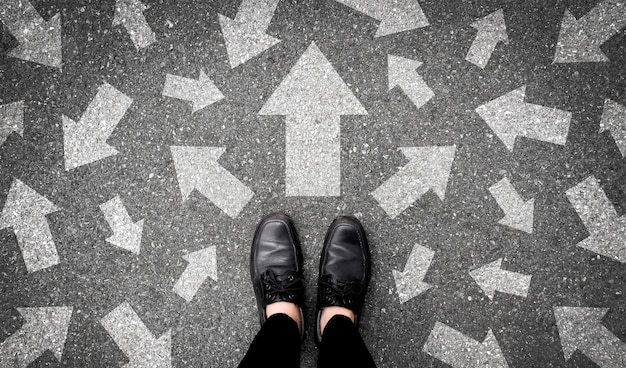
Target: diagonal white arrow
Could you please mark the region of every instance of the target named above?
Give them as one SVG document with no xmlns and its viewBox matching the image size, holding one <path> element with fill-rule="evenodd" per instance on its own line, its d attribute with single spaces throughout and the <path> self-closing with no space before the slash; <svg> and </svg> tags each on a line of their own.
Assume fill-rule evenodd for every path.
<svg viewBox="0 0 626 368">
<path fill-rule="evenodd" d="M 421 62 L 393 55 L 388 55 L 388 86 L 389 90 L 393 89 L 395 86 L 399 86 L 418 109 L 434 97 L 434 93 L 428 86 L 421 76 L 415 70 L 423 64 Z"/>
<path fill-rule="evenodd" d="M 490 299 L 493 299 L 496 290 L 497 291 L 523 297 L 527 297 L 528 291 L 532 276 L 505 270 L 502 269 L 502 257 L 500 259 L 478 268 L 470 272 L 470 275 Z"/>
<path fill-rule="evenodd" d="M 585 239 L 578 243 L 578 246 L 626 264 L 626 216 L 619 217 L 614 207 L 594 177 L 591 176 L 567 191 L 567 197 L 574 207 L 587 229 L 590 235 Z"/>
<path fill-rule="evenodd" d="M 431 189 L 437 194 L 442 201 L 444 200 L 448 181 L 455 153 L 456 147 L 452 146 L 408 147 L 399 148 L 409 161 L 408 163 L 372 193 L 372 195 L 391 218 L 395 218 Z"/>
<path fill-rule="evenodd" d="M 24 125 L 23 127 L 24 115 L 24 101 L 18 101 L 0 106 L 0 145 L 3 144 L 11 133 L 15 132 L 20 135 L 23 135 Z"/>
<path fill-rule="evenodd" d="M 59 210 L 55 205 L 29 187 L 18 179 L 14 179 L 8 194 L 0 219 L 0 229 L 10 227 L 14 230 L 28 273 L 33 272 L 53 266 L 59 263 L 59 258 L 46 217 L 46 215 Z"/>
<path fill-rule="evenodd" d="M 198 80 L 191 79 L 173 75 L 167 74 L 162 94 L 165 96 L 192 102 L 193 106 L 192 112 L 195 112 L 208 106 L 224 98 L 225 97 L 202 70 Z"/>
<path fill-rule="evenodd" d="M 488 63 L 496 47 L 499 42 L 509 43 L 504 15 L 502 8 L 471 24 L 472 27 L 479 30 L 466 56 L 467 61 L 483 69 Z"/>
<path fill-rule="evenodd" d="M 608 130 L 615 141 L 622 155 L 626 157 L 626 107 L 608 99 L 605 101 L 600 127 L 600 133 Z"/>
<path fill-rule="evenodd" d="M 89 163 L 117 154 L 117 150 L 107 144 L 106 141 L 126 112 L 132 103 L 132 99 L 105 82 L 99 89 L 97 93 L 82 116 L 80 121 L 76 122 L 63 115 L 65 166 L 67 171 Z"/>
<path fill-rule="evenodd" d="M 506 177 L 504 178 L 488 189 L 505 214 L 505 217 L 498 221 L 499 224 L 532 234 L 534 225 L 534 198 L 524 202 Z"/>
<path fill-rule="evenodd" d="M 148 47 L 157 40 L 154 33 L 147 22 L 143 12 L 149 8 L 139 0 L 117 0 L 116 2 L 113 22 L 113 26 L 122 25 L 127 31 L 130 36 L 133 43 L 137 50 Z"/>
<path fill-rule="evenodd" d="M 404 303 L 417 296 L 425 292 L 433 286 L 422 281 L 426 274 L 434 256 L 435 252 L 418 244 L 413 247 L 405 266 L 404 271 L 393 270 L 393 274 L 400 303 Z"/>
<path fill-rule="evenodd" d="M 143 228 L 143 219 L 134 223 L 125 208 L 120 197 L 117 196 L 99 206 L 104 215 L 107 222 L 114 233 L 115 234 L 106 239 L 109 243 L 139 255 Z"/>
<path fill-rule="evenodd" d="M 338 2 L 380 21 L 377 32 L 375 36 L 379 37 L 429 26 L 429 22 L 422 10 L 417 0 L 392 0 L 382 1 L 360 0 L 337 0 Z"/>
<path fill-rule="evenodd" d="M 8 53 L 9 56 L 52 67 L 61 69 L 62 65 L 62 43 L 61 20 L 59 14 L 54 15 L 50 20 L 45 21 L 28 0 L 3 0 L 0 4 L 0 19 L 18 41 L 19 45 Z"/>
<path fill-rule="evenodd" d="M 572 113 L 565 111 L 524 102 L 526 91 L 526 85 L 518 89 L 478 107 L 476 111 L 487 123 L 509 150 L 513 150 L 515 141 L 518 135 L 559 145 L 565 145 L 568 133 Z"/>
<path fill-rule="evenodd" d="M 174 286 L 173 291 L 188 302 L 191 301 L 208 276 L 217 282 L 217 258 L 215 245 L 210 247 L 188 254 L 183 257 L 189 264 Z"/>
</svg>

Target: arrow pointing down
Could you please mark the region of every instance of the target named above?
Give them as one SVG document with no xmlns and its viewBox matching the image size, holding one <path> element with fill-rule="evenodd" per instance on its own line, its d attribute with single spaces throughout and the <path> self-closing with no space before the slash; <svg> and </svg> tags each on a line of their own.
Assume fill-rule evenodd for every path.
<svg viewBox="0 0 626 368">
<path fill-rule="evenodd" d="M 104 215 L 107 222 L 114 233 L 112 236 L 106 239 L 109 243 L 139 255 L 143 228 L 143 219 L 134 223 L 133 222 L 122 202 L 121 197 L 117 196 L 99 206 Z"/>
<path fill-rule="evenodd" d="M 433 286 L 422 281 L 426 274 L 434 256 L 435 252 L 423 246 L 417 244 L 413 247 L 405 266 L 404 271 L 400 272 L 393 269 L 393 275 L 395 280 L 396 288 L 400 302 L 404 303 L 417 296 L 425 292 Z"/>
<path fill-rule="evenodd" d="M 534 198 L 524 202 L 518 194 L 507 178 L 504 178 L 488 189 L 505 214 L 505 217 L 498 221 L 499 224 L 532 234 L 534 226 Z"/>
</svg>

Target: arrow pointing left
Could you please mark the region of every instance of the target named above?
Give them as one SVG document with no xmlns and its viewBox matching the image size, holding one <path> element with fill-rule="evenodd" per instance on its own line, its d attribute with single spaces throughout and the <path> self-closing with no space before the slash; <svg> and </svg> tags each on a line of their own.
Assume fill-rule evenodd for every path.
<svg viewBox="0 0 626 368">
<path fill-rule="evenodd" d="M 488 189 L 505 214 L 505 217 L 498 221 L 499 224 L 532 234 L 534 225 L 534 198 L 524 202 L 507 178 L 503 179 Z"/>
<path fill-rule="evenodd" d="M 23 135 L 24 125 L 23 127 L 24 113 L 24 105 L 23 101 L 18 101 L 0 106 L 0 145 L 3 144 L 11 133 L 15 132 L 20 135 Z"/>
<path fill-rule="evenodd" d="M 106 220 L 114 233 L 112 236 L 106 239 L 109 243 L 139 255 L 143 228 L 143 220 L 133 223 L 120 197 L 117 196 L 99 206 L 104 215 Z"/>
<path fill-rule="evenodd" d="M 466 56 L 466 60 L 483 69 L 489 61 L 498 43 L 503 42 L 507 44 L 509 43 L 503 10 L 500 9 L 471 24 L 472 27 L 479 30 Z"/>
<path fill-rule="evenodd" d="M 61 69 L 62 65 L 62 43 L 61 20 L 59 14 L 54 15 L 50 20 L 45 21 L 28 0 L 2 0 L 0 7 L 0 19 L 18 41 L 19 45 L 14 49 L 8 53 L 9 56 L 52 67 Z"/>
<path fill-rule="evenodd" d="M 174 286 L 173 291 L 188 302 L 191 301 L 208 276 L 217 282 L 217 266 L 216 247 L 213 246 L 188 254 L 183 257 L 189 264 Z"/>
<path fill-rule="evenodd" d="M 147 22 L 143 12 L 148 9 L 140 0 L 117 0 L 115 7 L 115 12 L 113 22 L 113 26 L 121 25 L 126 29 L 130 36 L 133 43 L 137 50 L 148 47 L 157 40 L 154 33 Z"/>
<path fill-rule="evenodd" d="M 418 109 L 434 97 L 434 93 L 428 86 L 420 75 L 415 70 L 422 65 L 422 62 L 393 55 L 388 55 L 388 86 L 389 90 L 393 89 L 395 86 L 399 86 Z"/>
<path fill-rule="evenodd" d="M 46 351 L 49 349 L 60 363 L 61 360 L 73 309 L 74 308 L 66 306 L 59 307 L 42 307 L 16 308 L 25 320 L 24 325 L 16 332 L 0 344 L 0 368 L 9 368 L 26 367 L 33 362 Z"/>
<path fill-rule="evenodd" d="M 199 80 L 191 79 L 173 75 L 167 74 L 162 94 L 165 96 L 192 102 L 193 106 L 192 112 L 195 112 L 216 102 L 224 98 L 224 96 L 205 73 L 201 70 Z"/>
<path fill-rule="evenodd" d="M 400 303 L 404 303 L 426 291 L 433 286 L 422 281 L 426 274 L 434 256 L 435 252 L 418 244 L 413 247 L 405 266 L 404 271 L 393 270 L 393 274 Z"/>
<path fill-rule="evenodd" d="M 0 219 L 0 229 L 10 227 L 14 230 L 28 273 L 33 272 L 53 266 L 59 263 L 59 257 L 47 222 L 46 215 L 59 210 L 55 205 L 29 187 L 18 179 L 14 179 L 8 194 Z"/>
<path fill-rule="evenodd" d="M 502 258 L 474 270 L 470 272 L 470 275 L 476 282 L 487 296 L 492 300 L 497 291 L 523 297 L 527 297 L 532 275 L 526 275 L 519 273 L 508 271 L 502 269 Z"/>
</svg>

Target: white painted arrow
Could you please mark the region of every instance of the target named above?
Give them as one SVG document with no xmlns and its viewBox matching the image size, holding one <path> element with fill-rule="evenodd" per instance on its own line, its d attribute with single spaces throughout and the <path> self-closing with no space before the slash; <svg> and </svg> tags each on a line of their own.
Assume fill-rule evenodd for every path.
<svg viewBox="0 0 626 368">
<path fill-rule="evenodd" d="M 498 221 L 499 224 L 532 234 L 534 225 L 534 198 L 524 202 L 507 178 L 504 178 L 488 189 L 505 214 L 505 217 Z"/>
<path fill-rule="evenodd" d="M 567 191 L 568 198 L 576 210 L 579 216 L 586 227 L 590 235 L 585 239 L 578 243 L 578 246 L 626 264 L 626 216 L 619 217 L 614 207 L 594 177 L 591 176 Z"/>
<path fill-rule="evenodd" d="M 341 179 L 340 160 L 341 153 L 340 140 L 340 115 L 363 115 L 368 113 L 349 89 L 330 63 L 313 42 L 264 105 L 259 114 L 264 115 L 287 115 L 286 128 L 286 188 L 287 196 L 339 196 Z"/>
<path fill-rule="evenodd" d="M 466 56 L 467 61 L 483 69 L 488 63 L 498 43 L 501 42 L 508 44 L 509 40 L 503 11 L 500 9 L 471 24 L 472 27 L 479 30 Z"/>
<path fill-rule="evenodd" d="M 626 107 L 608 99 L 605 102 L 600 127 L 600 133 L 608 130 L 615 141 L 622 155 L 626 157 Z"/>
<path fill-rule="evenodd" d="M 106 239 L 109 243 L 139 255 L 143 228 L 143 220 L 133 223 L 132 220 L 122 202 L 121 197 L 117 196 L 99 206 L 104 215 L 107 222 L 114 233 L 114 235 Z"/>
<path fill-rule="evenodd" d="M 379 37 L 429 26 L 429 22 L 422 10 L 417 0 L 392 0 L 382 1 L 360 0 L 337 0 L 338 2 L 380 21 L 377 32 L 375 36 Z"/>
<path fill-rule="evenodd" d="M 116 2 L 113 22 L 113 26 L 122 25 L 129 34 L 133 43 L 137 50 L 148 47 L 149 46 L 156 41 L 156 37 L 150 26 L 147 22 L 143 12 L 149 8 L 140 1 L 138 0 L 117 0 Z"/>
<path fill-rule="evenodd" d="M 410 162 L 408 163 L 372 193 L 372 195 L 391 218 L 395 218 L 431 189 L 444 201 L 448 181 L 455 153 L 456 147 L 452 146 L 410 147 L 399 148 Z"/>
<path fill-rule="evenodd" d="M 565 359 L 569 360 L 576 350 L 580 351 L 600 367 L 603 368 L 623 368 L 626 361 L 626 343 L 623 342 L 602 324 L 602 320 L 609 308 L 571 307 L 554 307 L 554 313 L 564 354 Z"/>
<path fill-rule="evenodd" d="M 54 15 L 50 20 L 46 21 L 41 17 L 37 11 L 28 0 L 3 0 L 0 4 L 0 19 L 10 32 L 18 41 L 19 45 L 8 53 L 9 56 L 36 63 L 52 67 L 61 69 L 62 65 L 62 43 L 61 20 L 59 14 Z"/>
<path fill-rule="evenodd" d="M 14 179 L 9 191 L 0 219 L 0 229 L 9 227 L 13 229 L 28 272 L 33 272 L 53 266 L 59 263 L 59 258 L 46 217 L 46 215 L 59 210 L 55 205 L 29 187 L 18 179 Z"/>
<path fill-rule="evenodd" d="M 426 274 L 434 256 L 435 252 L 418 244 L 416 244 L 413 248 L 406 263 L 404 271 L 400 272 L 396 270 L 392 270 L 400 303 L 404 303 L 417 296 L 425 292 L 433 286 L 422 281 Z"/>
<path fill-rule="evenodd" d="M 422 65 L 422 62 L 393 55 L 388 55 L 388 85 L 389 91 L 396 86 L 400 87 L 418 109 L 434 97 L 434 93 L 428 86 L 422 77 L 415 70 Z"/>
<path fill-rule="evenodd" d="M 225 148 L 219 147 L 196 147 L 170 146 L 177 173 L 177 177 L 183 201 L 187 199 L 193 190 L 196 189 L 232 218 L 236 217 L 254 195 L 252 191 L 218 163 L 219 158 L 225 152 Z"/>
<path fill-rule="evenodd" d="M 167 368 L 171 367 L 171 331 L 167 332 L 156 340 L 152 334 L 130 305 L 125 301 L 101 319 L 101 323 L 130 361 L 123 367 L 128 368 Z"/>
<path fill-rule="evenodd" d="M 502 269 L 502 258 L 474 270 L 470 272 L 470 275 L 490 299 L 493 299 L 496 290 L 497 291 L 523 297 L 527 297 L 528 291 L 532 276 L 505 270 Z"/>
<path fill-rule="evenodd" d="M 0 106 L 0 145 L 3 144 L 11 133 L 15 132 L 20 135 L 23 135 L 24 125 L 23 127 L 24 115 L 24 105 L 23 101 L 18 101 Z"/>
<path fill-rule="evenodd" d="M 174 286 L 173 291 L 188 302 L 191 301 L 208 276 L 215 281 L 217 281 L 217 258 L 215 245 L 210 247 L 188 254 L 183 257 L 189 264 Z"/>
<path fill-rule="evenodd" d="M 220 14 L 219 19 L 224 39 L 231 68 L 235 68 L 239 65 L 260 54 L 279 42 L 280 40 L 266 34 L 268 28 L 275 11 L 278 4 L 279 0 L 243 0 L 236 16 L 234 20 Z"/>
<path fill-rule="evenodd" d="M 422 350 L 439 360 L 455 368 L 502 368 L 509 367 L 501 351 L 498 343 L 490 328 L 485 339 L 482 343 L 481 343 L 442 323 L 437 321 Z"/>
<path fill-rule="evenodd" d="M 517 89 L 478 107 L 476 111 L 487 123 L 509 150 L 513 150 L 516 137 L 521 136 L 560 145 L 565 145 L 568 133 L 572 113 L 565 111 L 524 102 L 526 90 L 526 86 Z"/>
<path fill-rule="evenodd" d="M 66 170 L 70 170 L 83 165 L 117 154 L 117 150 L 107 144 L 106 141 L 126 112 L 133 100 L 110 85 L 106 83 L 99 88 L 97 93 L 82 116 L 80 121 L 76 122 L 64 115 L 63 120 L 65 163 Z"/>
<path fill-rule="evenodd" d="M 578 20 L 566 9 L 562 22 L 553 63 L 596 62 L 608 62 L 609 60 L 600 48 L 608 39 L 617 34 L 626 26 L 626 3 L 622 0 L 605 0 L 600 2 L 589 12 Z"/>
<path fill-rule="evenodd" d="M 16 308 L 25 320 L 25 322 L 19 330 L 0 343 L 0 368 L 17 368 L 26 367 L 33 362 L 47 350 L 51 351 L 59 362 L 61 361 L 68 330 L 73 309 L 72 307 L 62 306 L 60 307 L 44 307 Z"/>
<path fill-rule="evenodd" d="M 205 73 L 201 70 L 199 80 L 191 79 L 173 75 L 167 74 L 162 95 L 192 102 L 193 106 L 192 112 L 195 112 L 208 106 L 224 98 L 224 96 Z"/>
</svg>

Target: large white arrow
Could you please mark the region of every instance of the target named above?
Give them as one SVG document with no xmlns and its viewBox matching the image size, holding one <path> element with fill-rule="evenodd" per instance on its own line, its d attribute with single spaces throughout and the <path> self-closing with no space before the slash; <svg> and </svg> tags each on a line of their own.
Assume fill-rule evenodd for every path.
<svg viewBox="0 0 626 368">
<path fill-rule="evenodd" d="M 29 187 L 18 179 L 14 179 L 8 194 L 0 219 L 0 228 L 11 227 L 15 234 L 28 272 L 33 272 L 50 267 L 59 263 L 59 257 L 47 222 L 46 215 L 59 210 L 55 205 Z"/>
<path fill-rule="evenodd" d="M 52 67 L 61 69 L 62 65 L 62 43 L 61 20 L 59 14 L 54 15 L 50 20 L 45 21 L 28 0 L 3 0 L 0 4 L 0 19 L 18 41 L 19 45 L 8 53 L 9 56 Z"/>
<path fill-rule="evenodd" d="M 340 115 L 363 115 L 368 113 L 349 89 L 330 63 L 313 42 L 264 105 L 259 114 L 264 115 L 286 115 L 286 196 L 339 196 L 341 179 L 340 160 L 341 153 L 340 140 Z"/>
<path fill-rule="evenodd" d="M 577 349 L 602 368 L 623 368 L 626 363 L 626 343 L 623 342 L 602 324 L 602 320 L 609 308 L 571 307 L 554 307 L 554 313 L 557 325 L 565 359 L 568 361 L 573 354 Z"/>
<path fill-rule="evenodd" d="M 400 302 L 404 303 L 426 291 L 433 286 L 422 281 L 426 274 L 434 256 L 435 252 L 428 248 L 416 244 L 413 248 L 406 263 L 404 271 L 393 270 L 393 276 L 395 280 L 396 288 Z"/>
<path fill-rule="evenodd" d="M 490 299 L 493 299 L 496 290 L 497 291 L 523 297 L 527 297 L 528 291 L 532 276 L 505 270 L 502 269 L 502 258 L 474 270 L 470 272 L 470 275 Z"/>
<path fill-rule="evenodd" d="M 195 112 L 208 106 L 224 98 L 225 97 L 202 70 L 198 80 L 167 74 L 162 94 L 165 96 L 192 102 L 193 105 L 192 112 Z"/>
<path fill-rule="evenodd" d="M 280 40 L 266 34 L 267 29 L 272 19 L 279 0 L 243 0 L 236 16 L 234 20 L 220 14 L 219 19 L 226 45 L 228 57 L 232 68 L 234 68 L 268 49 L 279 42 Z"/>
<path fill-rule="evenodd" d="M 503 42 L 507 44 L 509 43 L 503 11 L 500 9 L 471 24 L 472 27 L 479 30 L 466 56 L 467 61 L 483 69 L 488 63 L 498 43 Z"/>
<path fill-rule="evenodd" d="M 139 255 L 143 228 L 143 219 L 134 223 L 128 213 L 120 197 L 117 196 L 99 206 L 104 215 L 107 222 L 114 233 L 112 236 L 106 239 L 109 243 Z"/>
<path fill-rule="evenodd" d="M 524 202 L 506 177 L 504 178 L 488 189 L 506 216 L 498 221 L 499 224 L 532 234 L 534 225 L 534 198 Z"/>
<path fill-rule="evenodd" d="M 143 12 L 148 9 L 140 0 L 117 0 L 116 2 L 113 23 L 114 26 L 122 25 L 127 31 L 130 36 L 133 43 L 137 50 L 148 47 L 157 40 L 154 33 L 147 22 Z"/>
<path fill-rule="evenodd" d="M 225 148 L 219 147 L 198 147 L 170 146 L 177 174 L 177 178 L 183 200 L 186 200 L 195 188 L 223 211 L 231 217 L 236 217 L 254 195 L 252 191 L 218 163 L 219 158 L 225 152 Z"/>
<path fill-rule="evenodd" d="M 0 145 L 3 144 L 11 133 L 15 132 L 20 135 L 23 135 L 24 125 L 23 127 L 24 115 L 24 105 L 23 101 L 18 101 L 0 106 Z"/>
<path fill-rule="evenodd" d="M 612 258 L 622 263 L 626 263 L 626 216 L 619 217 L 613 205 L 604 192 L 595 178 L 591 176 L 567 191 L 568 198 L 576 210 L 590 235 L 585 239 L 578 243 L 578 246 L 607 257 Z"/>
<path fill-rule="evenodd" d="M 128 368 L 167 368 L 171 367 L 171 331 L 167 332 L 156 340 L 152 334 L 130 305 L 125 301 L 101 319 L 101 323 L 130 361 L 123 367 Z"/>
<path fill-rule="evenodd" d="M 451 366 L 455 368 L 502 368 L 509 367 L 501 351 L 498 343 L 490 328 L 485 339 L 482 343 L 481 343 L 442 323 L 437 321 L 423 348 L 423 351 Z"/>
<path fill-rule="evenodd" d="M 566 9 L 562 22 L 559 37 L 557 42 L 554 63 L 589 62 L 605 62 L 609 60 L 599 47 L 613 36 L 619 33 L 622 28 L 626 27 L 626 3 L 622 0 L 603 0 L 583 17 L 578 20 Z"/>
<path fill-rule="evenodd" d="M 393 55 L 388 55 L 388 86 L 389 90 L 393 89 L 395 86 L 399 86 L 418 109 L 434 97 L 434 93 L 428 86 L 420 75 L 415 70 L 422 65 L 422 62 Z"/>
<path fill-rule="evenodd" d="M 487 123 L 509 150 L 513 150 L 516 137 L 521 136 L 565 146 L 572 113 L 565 111 L 525 102 L 526 85 L 518 89 L 478 107 L 476 111 Z"/>
<path fill-rule="evenodd" d="M 189 264 L 174 286 L 173 291 L 188 302 L 191 301 L 208 276 L 217 282 L 217 267 L 216 246 L 210 246 L 210 247 L 188 254 L 183 257 Z"/>
<path fill-rule="evenodd" d="M 388 0 L 382 1 L 360 0 L 336 0 L 339 2 L 380 21 L 375 37 L 379 37 L 428 26 L 429 22 L 422 10 L 417 0 Z"/>
<path fill-rule="evenodd" d="M 372 193 L 372 195 L 391 218 L 395 218 L 431 189 L 444 201 L 448 181 L 455 153 L 456 147 L 452 146 L 410 147 L 399 148 L 409 161 L 408 163 Z"/>
<path fill-rule="evenodd" d="M 621 105 L 611 100 L 606 100 L 604 106 L 600 127 L 600 131 L 601 133 L 608 130 L 615 141 L 622 155 L 626 157 L 626 106 Z"/>
<path fill-rule="evenodd" d="M 40 356 L 47 350 L 51 351 L 59 362 L 61 361 L 73 308 L 66 306 L 59 307 L 44 307 L 16 308 L 25 320 L 25 324 L 16 332 L 0 343 L 0 368 L 17 368 L 26 367 Z"/>
<path fill-rule="evenodd" d="M 117 150 L 107 144 L 106 141 L 126 112 L 133 100 L 107 83 L 99 87 L 97 93 L 82 116 L 80 121 L 76 122 L 64 115 L 63 120 L 65 163 L 66 170 L 70 170 L 83 165 L 117 154 Z"/>
</svg>

